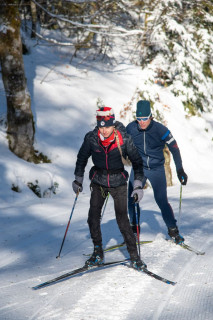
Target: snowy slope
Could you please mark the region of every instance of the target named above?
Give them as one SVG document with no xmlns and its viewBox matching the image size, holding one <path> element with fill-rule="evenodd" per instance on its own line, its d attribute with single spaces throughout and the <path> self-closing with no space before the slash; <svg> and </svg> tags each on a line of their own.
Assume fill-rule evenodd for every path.
<svg viewBox="0 0 213 320">
<path fill-rule="evenodd" d="M 89 189 L 88 172 L 91 165 L 90 160 L 86 169 L 83 192 L 79 196 L 60 260 L 56 259 L 75 198 L 71 186 L 77 153 L 85 134 L 94 127 L 96 104 L 99 97 L 107 106 L 113 107 L 118 121 L 121 109 L 132 97 L 137 87 L 142 89 L 145 83 L 147 73 L 139 68 L 127 63 L 113 67 L 94 62 L 76 67 L 79 61 L 76 59 L 71 67 L 65 51 L 60 51 L 60 60 L 57 50 L 44 47 L 35 47 L 25 59 L 26 74 L 32 99 L 32 107 L 36 123 L 36 148 L 51 159 L 53 163 L 36 165 L 24 162 L 13 155 L 7 148 L 6 132 L 2 121 L 0 129 L 0 217 L 1 223 L 0 246 L 1 253 L 0 268 L 0 320 L 46 319 L 109 320 L 165 319 L 209 320 L 213 318 L 213 278 L 212 274 L 213 254 L 212 248 L 213 178 L 212 162 L 213 148 L 213 118 L 211 114 L 207 114 L 203 117 L 186 118 L 181 101 L 174 97 L 169 90 L 155 85 L 149 88 L 150 92 L 159 94 L 159 101 L 155 104 L 155 108 L 161 110 L 169 128 L 177 140 L 182 154 L 184 168 L 189 177 L 189 182 L 183 189 L 182 211 L 179 216 L 179 204 L 180 186 L 176 177 L 174 165 L 172 169 L 174 186 L 168 189 L 169 200 L 180 223 L 180 229 L 188 244 L 206 252 L 205 256 L 199 256 L 165 241 L 166 228 L 153 198 L 152 189 L 147 189 L 141 205 L 142 212 L 141 239 L 155 241 L 141 247 L 142 257 L 152 271 L 177 282 L 176 286 L 172 287 L 123 266 L 118 266 L 83 275 L 39 291 L 32 291 L 32 286 L 83 265 L 86 258 L 83 254 L 92 252 L 92 245 L 87 224 L 87 216 L 90 196 Z M 113 202 L 110 197 L 102 223 L 103 241 L 105 246 L 121 242 L 122 239 L 114 218 Z M 59 184 L 56 195 L 51 192 L 47 198 L 37 198 L 27 186 L 27 182 L 34 182 L 38 180 L 42 194 L 56 182 Z M 105 254 L 106 261 L 116 260 L 128 256 L 126 249 Z M 1 94 L 2 109 L 0 119 L 5 117 L 5 99 Z M 20 193 L 12 192 L 11 187 L 13 183 L 21 189 Z M 127 124 L 131 117 L 130 113 L 123 123 Z"/>
</svg>

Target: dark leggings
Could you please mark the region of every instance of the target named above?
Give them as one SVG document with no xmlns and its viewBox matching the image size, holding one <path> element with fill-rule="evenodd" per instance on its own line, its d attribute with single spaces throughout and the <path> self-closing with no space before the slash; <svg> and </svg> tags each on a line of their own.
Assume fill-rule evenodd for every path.
<svg viewBox="0 0 213 320">
<path fill-rule="evenodd" d="M 131 259 L 135 259 L 138 257 L 136 244 L 136 240 L 129 221 L 127 213 L 127 184 L 115 188 L 111 188 L 101 187 L 97 184 L 91 183 L 91 191 L 90 206 L 88 218 L 88 223 L 90 230 L 91 237 L 94 245 L 102 245 L 102 237 L 100 224 L 101 218 L 101 211 L 106 197 L 108 192 L 109 192 L 112 197 L 114 201 L 114 206 L 117 224 L 127 246 L 128 251 Z"/>
</svg>

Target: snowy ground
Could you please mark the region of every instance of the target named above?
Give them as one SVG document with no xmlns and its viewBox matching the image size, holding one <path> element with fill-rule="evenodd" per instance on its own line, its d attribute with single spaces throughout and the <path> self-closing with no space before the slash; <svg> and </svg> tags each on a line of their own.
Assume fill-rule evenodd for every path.
<svg viewBox="0 0 213 320">
<path fill-rule="evenodd" d="M 164 114 L 170 129 L 177 140 L 181 150 L 185 170 L 190 178 L 187 186 L 183 187 L 182 212 L 179 216 L 179 203 L 180 187 L 173 168 L 174 186 L 168 189 L 169 200 L 179 221 L 180 230 L 189 245 L 206 252 L 205 256 L 198 256 L 165 240 L 166 228 L 153 198 L 152 189 L 147 189 L 141 205 L 141 240 L 155 240 L 150 244 L 141 246 L 142 257 L 152 271 L 178 283 L 173 287 L 123 266 L 117 266 L 76 277 L 53 286 L 34 292 L 31 287 L 83 265 L 86 258 L 83 254 L 92 252 L 92 246 L 86 221 L 90 196 L 89 189 L 88 173 L 91 163 L 87 166 L 84 183 L 84 190 L 78 199 L 60 259 L 56 259 L 75 198 L 71 185 L 77 152 L 87 131 L 92 129 L 95 124 L 96 101 L 100 97 L 107 106 L 113 106 L 118 120 L 120 110 L 132 97 L 137 87 L 142 87 L 146 76 L 139 68 L 124 64 L 108 69 L 97 63 L 78 69 L 69 65 L 65 57 L 60 62 L 53 50 L 36 46 L 25 59 L 26 71 L 36 125 L 36 147 L 52 159 L 52 164 L 35 165 L 27 163 L 16 157 L 8 150 L 4 124 L 0 125 L 0 223 L 1 227 L 0 240 L 1 257 L 0 262 L 0 320 L 44 320 L 48 319 L 97 320 L 152 320 L 156 319 L 163 320 L 209 320 L 213 319 L 213 276 L 212 272 L 213 258 L 212 216 L 213 212 L 213 199 L 212 195 L 213 183 L 212 161 L 213 149 L 213 118 L 211 114 L 201 118 L 186 119 L 180 101 L 167 90 L 153 85 L 153 90 L 159 93 L 161 104 L 159 108 L 165 105 Z M 122 239 L 115 221 L 112 199 L 110 197 L 102 223 L 103 241 L 105 246 L 121 242 Z M 43 192 L 56 182 L 60 184 L 56 195 L 51 194 L 49 198 L 37 198 L 27 186 L 27 182 L 33 182 L 37 179 Z M 105 255 L 106 261 L 116 260 L 128 256 L 125 248 Z M 0 119 L 5 118 L 5 101 L 1 94 L 3 107 Z M 21 193 L 11 191 L 12 184 L 19 186 Z M 129 119 L 124 119 L 125 125 Z M 48 73 L 53 66 L 52 72 Z"/>
<path fill-rule="evenodd" d="M 160 282 L 123 266 L 118 266 L 77 277 L 39 291 L 33 291 L 31 287 L 58 275 L 83 265 L 85 258 L 82 253 L 91 253 L 92 245 L 88 235 L 88 228 L 86 222 L 89 194 L 82 194 L 79 198 L 69 231 L 61 256 L 60 260 L 55 258 L 59 250 L 69 215 L 70 207 L 75 198 L 51 200 L 46 199 L 30 201 L 18 205 L 14 202 L 1 209 L 1 223 L 4 227 L 1 233 L 1 258 L 0 293 L 1 297 L 0 308 L 0 319 L 79 319 L 104 319 L 194 319 L 211 320 L 213 315 L 212 295 L 213 291 L 213 280 L 212 267 L 213 261 L 212 216 L 213 210 L 212 185 L 205 187 L 197 184 L 184 188 L 181 221 L 181 230 L 186 238 L 186 242 L 200 250 L 206 251 L 205 256 L 198 256 L 164 240 L 166 231 L 158 211 L 152 199 L 152 190 L 146 192 L 142 213 L 143 221 L 141 225 L 141 239 L 149 240 L 153 239 L 154 243 L 143 245 L 141 249 L 142 256 L 152 271 L 178 283 L 174 287 Z M 102 226 L 104 245 L 110 245 L 122 241 L 115 222 L 112 200 L 110 198 L 103 220 Z M 178 213 L 178 200 L 179 187 L 169 188 L 170 202 Z M 106 261 L 115 260 L 128 256 L 125 249 L 105 254 Z"/>
</svg>

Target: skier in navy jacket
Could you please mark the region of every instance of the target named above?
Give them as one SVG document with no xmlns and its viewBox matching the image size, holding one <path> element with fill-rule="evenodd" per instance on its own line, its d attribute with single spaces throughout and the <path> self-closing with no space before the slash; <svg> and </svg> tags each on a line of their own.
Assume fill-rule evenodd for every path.
<svg viewBox="0 0 213 320">
<path fill-rule="evenodd" d="M 128 133 L 132 136 L 134 143 L 140 154 L 143 161 L 144 171 L 143 188 L 148 178 L 152 186 L 155 200 L 161 211 L 163 219 L 168 229 L 168 235 L 177 243 L 183 243 L 184 239 L 180 234 L 176 222 L 172 208 L 167 199 L 167 186 L 164 165 L 165 161 L 163 151 L 166 144 L 172 154 L 175 164 L 178 177 L 182 185 L 186 185 L 187 181 L 187 176 L 183 169 L 181 155 L 176 141 L 167 127 L 166 127 L 160 123 L 153 120 L 149 101 L 141 100 L 137 102 L 136 116 L 137 120 L 130 123 L 126 128 Z M 129 185 L 128 206 L 131 225 L 134 232 L 136 232 L 135 207 L 131 195 L 133 188 L 132 182 L 134 175 L 133 170 L 130 176 Z M 139 213 L 139 205 L 138 207 L 138 215 Z"/>
</svg>

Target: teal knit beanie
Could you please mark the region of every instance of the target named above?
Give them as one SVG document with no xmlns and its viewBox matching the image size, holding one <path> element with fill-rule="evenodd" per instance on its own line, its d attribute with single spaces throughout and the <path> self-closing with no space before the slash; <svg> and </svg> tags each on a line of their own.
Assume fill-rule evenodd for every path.
<svg viewBox="0 0 213 320">
<path fill-rule="evenodd" d="M 139 100 L 137 103 L 136 113 L 136 117 L 147 117 L 151 116 L 151 111 L 150 102 L 146 100 Z"/>
</svg>

